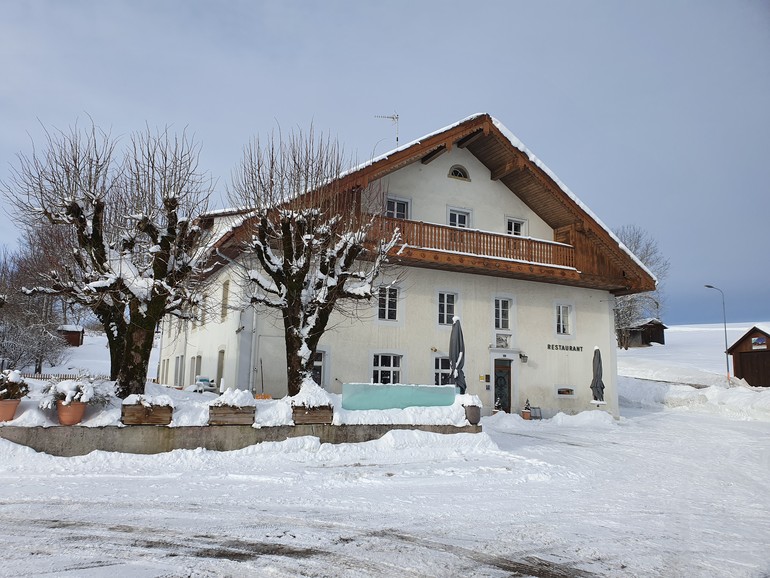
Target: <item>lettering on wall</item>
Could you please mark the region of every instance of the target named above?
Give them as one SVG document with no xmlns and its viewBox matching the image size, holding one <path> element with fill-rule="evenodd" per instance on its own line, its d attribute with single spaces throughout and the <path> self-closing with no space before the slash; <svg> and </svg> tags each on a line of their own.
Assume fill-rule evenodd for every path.
<svg viewBox="0 0 770 578">
<path fill-rule="evenodd" d="M 564 345 L 558 344 L 547 344 L 547 349 L 550 350 L 560 351 L 564 351 L 583 352 L 583 346 Z"/>
</svg>

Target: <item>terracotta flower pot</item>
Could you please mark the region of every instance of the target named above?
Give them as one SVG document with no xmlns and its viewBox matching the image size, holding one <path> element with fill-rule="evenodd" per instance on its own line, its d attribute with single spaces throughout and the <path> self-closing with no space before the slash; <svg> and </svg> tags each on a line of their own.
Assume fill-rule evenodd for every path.
<svg viewBox="0 0 770 578">
<path fill-rule="evenodd" d="M 11 399 L 9 400 L 0 400 L 0 422 L 9 421 L 13 420 L 15 415 L 16 410 L 20 402 L 20 399 Z"/>
<path fill-rule="evenodd" d="M 60 425 L 75 425 L 81 422 L 85 412 L 86 404 L 82 402 L 73 401 L 66 405 L 61 401 L 57 401 L 57 411 L 59 419 Z"/>
</svg>

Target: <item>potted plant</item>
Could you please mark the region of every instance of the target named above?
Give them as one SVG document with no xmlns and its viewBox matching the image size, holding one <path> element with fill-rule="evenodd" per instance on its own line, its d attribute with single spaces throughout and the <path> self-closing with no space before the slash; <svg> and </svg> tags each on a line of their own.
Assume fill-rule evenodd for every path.
<svg viewBox="0 0 770 578">
<path fill-rule="evenodd" d="M 162 395 L 150 396 L 139 394 L 133 394 L 125 398 L 122 403 L 121 410 L 121 422 L 125 425 L 169 425 L 172 420 L 174 405 L 173 401 L 168 395 Z"/>
<path fill-rule="evenodd" d="M 87 404 L 97 403 L 103 404 L 108 401 L 109 395 L 97 390 L 94 386 L 93 379 L 83 376 L 76 379 L 68 379 L 62 380 L 54 379 L 49 382 L 43 391 L 43 397 L 40 403 L 41 409 L 56 409 L 58 416 L 61 425 L 76 425 L 82 421 Z"/>
<path fill-rule="evenodd" d="M 209 425 L 253 425 L 255 419 L 256 407 L 256 398 L 248 391 L 229 388 L 220 396 L 209 403 Z"/>
<path fill-rule="evenodd" d="M 28 393 L 29 389 L 18 370 L 5 370 L 0 375 L 0 422 L 9 421 L 14 419 L 15 413 L 21 399 Z"/>
<path fill-rule="evenodd" d="M 525 420 L 530 420 L 531 418 L 531 408 L 529 400 L 527 398 L 524 408 L 521 413 L 521 417 Z"/>
</svg>

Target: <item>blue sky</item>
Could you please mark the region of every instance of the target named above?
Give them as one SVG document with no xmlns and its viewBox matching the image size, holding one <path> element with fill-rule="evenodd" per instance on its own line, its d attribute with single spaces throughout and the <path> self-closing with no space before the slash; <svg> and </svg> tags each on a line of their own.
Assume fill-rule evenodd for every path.
<svg viewBox="0 0 770 578">
<path fill-rule="evenodd" d="M 765 238 L 770 211 L 770 2 L 764 0 L 532 1 L 422 2 L 304 1 L 37 1 L 5 0 L 0 5 L 0 178 L 6 181 L 17 152 L 30 152 L 32 139 L 41 143 L 42 126 L 64 128 L 88 117 L 120 136 L 148 125 L 187 128 L 203 143 L 201 165 L 218 179 L 217 191 L 222 194 L 246 142 L 277 127 L 310 126 L 335 135 L 359 161 L 392 148 L 396 137 L 393 124 L 374 116 L 398 113 L 402 144 L 479 111 L 498 118 L 539 157 L 611 228 L 634 223 L 654 235 L 671 262 L 663 318 L 668 323 L 721 322 L 721 296 L 702 286 L 709 283 L 725 290 L 728 321 L 770 321 L 770 269 Z M 14 227 L 1 227 L 0 244 L 15 244 Z"/>
</svg>

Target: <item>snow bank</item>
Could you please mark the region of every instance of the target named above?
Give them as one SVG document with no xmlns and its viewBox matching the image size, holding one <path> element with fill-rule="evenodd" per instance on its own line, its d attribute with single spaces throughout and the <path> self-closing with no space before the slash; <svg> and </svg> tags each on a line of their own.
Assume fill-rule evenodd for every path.
<svg viewBox="0 0 770 578">
<path fill-rule="evenodd" d="M 651 408 L 674 408 L 706 412 L 741 419 L 750 419 L 770 421 L 770 389 L 740 385 L 728 388 L 724 384 L 700 388 L 673 383 L 650 381 L 621 377 L 618 382 L 619 400 L 621 406 Z"/>
</svg>

